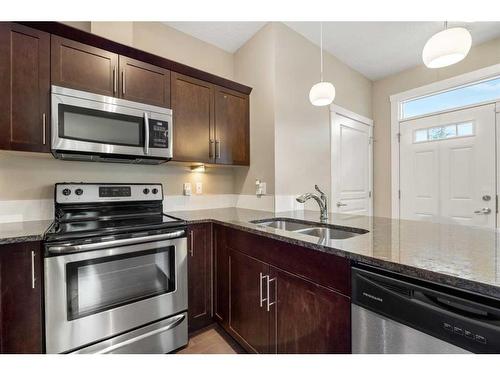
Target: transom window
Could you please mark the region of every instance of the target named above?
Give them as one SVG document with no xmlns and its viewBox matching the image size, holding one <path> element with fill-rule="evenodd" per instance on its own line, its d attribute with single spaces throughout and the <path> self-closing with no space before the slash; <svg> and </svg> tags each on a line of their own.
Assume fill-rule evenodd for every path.
<svg viewBox="0 0 500 375">
<path fill-rule="evenodd" d="M 432 141 L 436 141 L 453 138 L 472 136 L 474 135 L 474 123 L 470 121 L 461 123 L 445 125 L 446 126 L 439 126 L 422 129 L 414 130 L 414 143 L 419 143 Z"/>
<path fill-rule="evenodd" d="M 500 99 L 500 77 L 497 78 L 476 82 L 472 84 L 418 98 L 409 100 L 402 102 L 402 108 L 401 119 L 405 119 L 466 106 L 485 102 L 494 101 Z"/>
</svg>

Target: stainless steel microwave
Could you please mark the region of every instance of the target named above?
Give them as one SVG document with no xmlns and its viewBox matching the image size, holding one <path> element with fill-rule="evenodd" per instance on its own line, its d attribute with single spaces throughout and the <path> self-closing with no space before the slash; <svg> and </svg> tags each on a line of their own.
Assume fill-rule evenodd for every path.
<svg viewBox="0 0 500 375">
<path fill-rule="evenodd" d="M 170 160 L 173 155 L 173 143 L 172 110 L 164 108 L 52 85 L 51 91 L 51 149 L 54 156 L 59 159 L 132 163 L 151 164 L 157 164 Z"/>
</svg>

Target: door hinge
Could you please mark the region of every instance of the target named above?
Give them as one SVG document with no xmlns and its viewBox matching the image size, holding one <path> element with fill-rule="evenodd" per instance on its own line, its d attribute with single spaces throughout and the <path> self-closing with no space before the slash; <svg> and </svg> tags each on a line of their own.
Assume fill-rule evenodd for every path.
<svg viewBox="0 0 500 375">
<path fill-rule="evenodd" d="M 397 137 L 398 143 L 400 143 L 401 135 L 401 133 L 397 133 Z"/>
<path fill-rule="evenodd" d="M 369 192 L 369 198 L 373 197 L 372 196 L 372 192 L 370 190 Z"/>
<path fill-rule="evenodd" d="M 496 213 L 498 214 L 499 212 L 498 195 L 496 195 L 495 198 L 495 205 Z"/>
<path fill-rule="evenodd" d="M 401 190 L 398 190 L 398 198 L 401 199 Z"/>
</svg>

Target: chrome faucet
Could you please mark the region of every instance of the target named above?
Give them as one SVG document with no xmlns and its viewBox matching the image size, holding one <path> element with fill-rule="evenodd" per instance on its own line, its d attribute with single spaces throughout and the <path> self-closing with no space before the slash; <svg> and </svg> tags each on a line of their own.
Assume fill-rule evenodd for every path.
<svg viewBox="0 0 500 375">
<path fill-rule="evenodd" d="M 320 197 L 316 194 L 310 193 L 306 193 L 296 198 L 296 200 L 300 203 L 304 203 L 311 198 L 316 200 L 320 208 L 320 220 L 325 222 L 328 218 L 328 200 L 326 195 L 323 191 L 322 192 L 316 184 L 315 186 L 315 190 L 320 193 Z"/>
</svg>

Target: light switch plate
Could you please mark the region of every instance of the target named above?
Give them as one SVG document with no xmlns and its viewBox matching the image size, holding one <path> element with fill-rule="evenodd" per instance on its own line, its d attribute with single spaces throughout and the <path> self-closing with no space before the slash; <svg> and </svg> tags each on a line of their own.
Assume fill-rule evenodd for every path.
<svg viewBox="0 0 500 375">
<path fill-rule="evenodd" d="M 198 182 L 195 184 L 196 194 L 202 194 L 203 192 L 203 187 L 202 182 Z"/>
<path fill-rule="evenodd" d="M 191 196 L 192 194 L 192 188 L 191 183 L 188 182 L 183 184 L 183 194 L 186 196 Z"/>
</svg>

